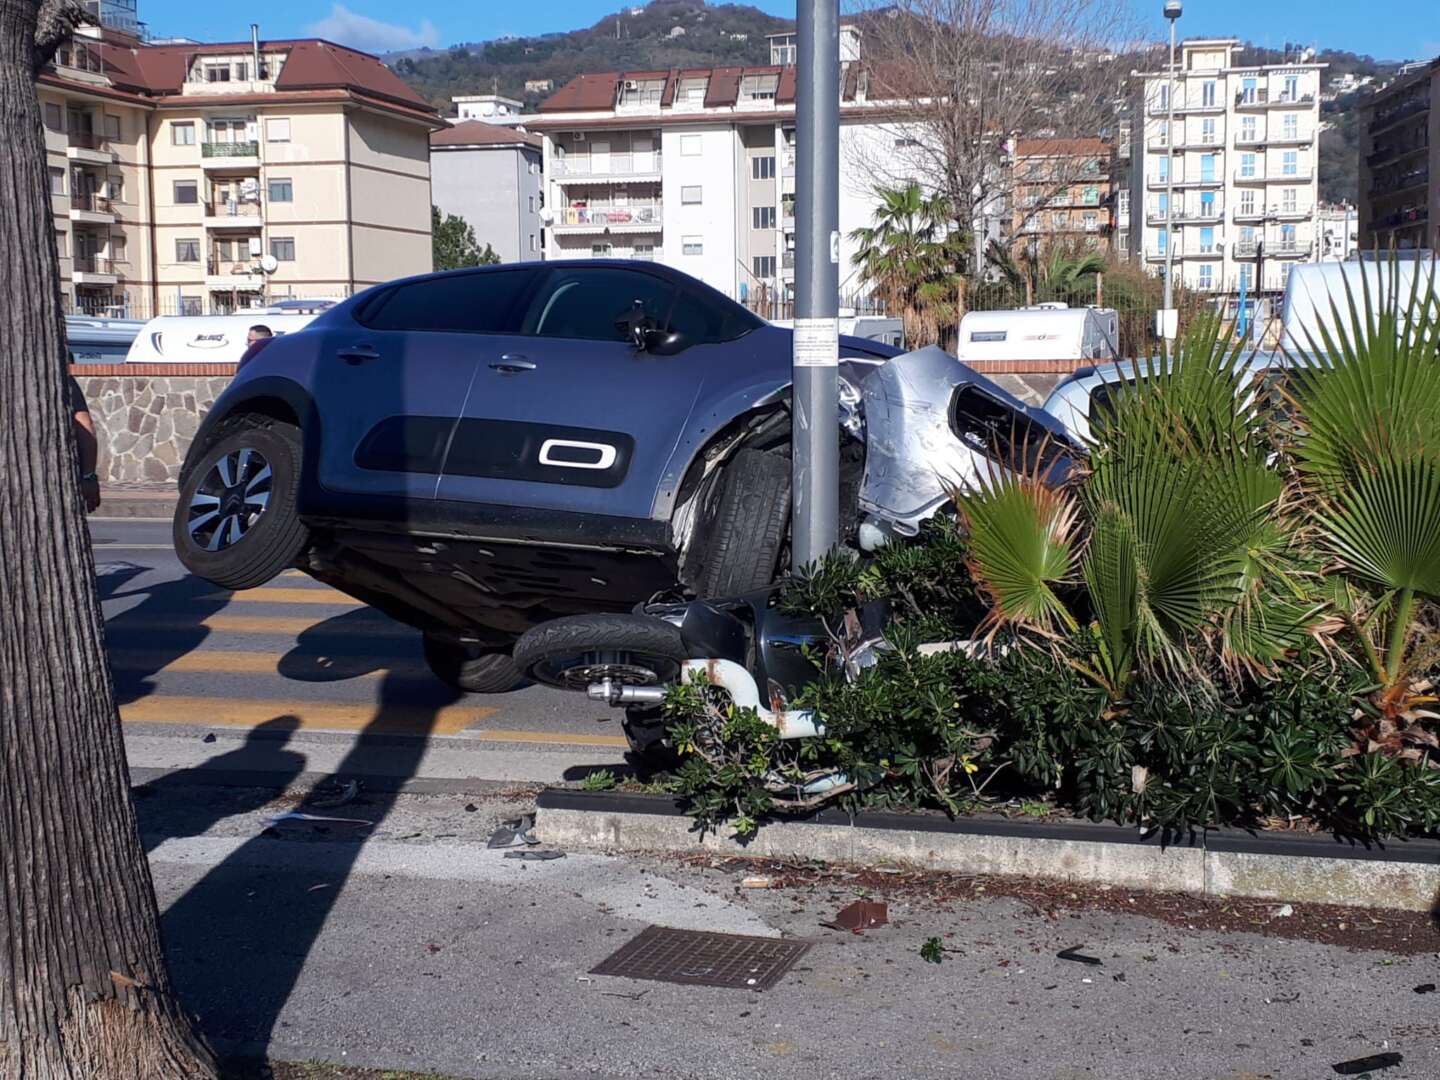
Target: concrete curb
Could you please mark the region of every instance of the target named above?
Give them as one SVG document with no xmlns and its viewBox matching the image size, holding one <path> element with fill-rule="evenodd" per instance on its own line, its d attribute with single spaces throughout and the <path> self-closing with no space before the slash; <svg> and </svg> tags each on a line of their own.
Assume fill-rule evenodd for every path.
<svg viewBox="0 0 1440 1080">
<path fill-rule="evenodd" d="M 95 515 L 101 517 L 171 520 L 179 494 L 172 488 L 167 490 L 136 490 L 120 488 L 106 488 L 102 482 L 102 505 Z"/>
<path fill-rule="evenodd" d="M 701 833 L 669 797 L 593 793 L 551 788 L 537 799 L 536 833 L 546 844 L 573 849 L 714 854 L 858 864 L 886 863 L 930 870 L 1042 878 L 1219 897 L 1236 897 L 1421 911 L 1433 911 L 1440 900 L 1440 841 L 1413 841 L 1371 846 L 1320 836 L 1213 830 L 1180 837 L 1140 837 L 1137 830 L 1088 822 L 1052 824 L 983 816 L 952 821 L 937 815 L 867 814 L 852 817 L 830 810 L 809 819 L 768 823 L 746 844 L 715 833 Z"/>
</svg>

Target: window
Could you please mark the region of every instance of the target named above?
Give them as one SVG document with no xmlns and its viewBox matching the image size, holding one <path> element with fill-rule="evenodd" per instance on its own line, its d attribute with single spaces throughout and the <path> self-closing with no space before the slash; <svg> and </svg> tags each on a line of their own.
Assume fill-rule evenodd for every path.
<svg viewBox="0 0 1440 1080">
<path fill-rule="evenodd" d="M 1203 181 L 1214 181 L 1216 178 L 1216 167 L 1218 159 L 1218 155 L 1212 154 L 1205 154 L 1200 159 L 1200 179 Z"/>
<path fill-rule="evenodd" d="M 1256 174 L 1256 155 L 1253 153 L 1245 153 L 1241 155 L 1240 173 L 1241 177 L 1254 177 Z"/>
<path fill-rule="evenodd" d="M 265 123 L 266 141 L 272 143 L 282 143 L 291 141 L 290 118 L 266 118 Z"/>
<path fill-rule="evenodd" d="M 655 248 L 653 243 L 637 242 L 633 246 L 631 258 L 642 261 L 654 261 L 655 253 Z"/>
<path fill-rule="evenodd" d="M 776 256 L 755 256 L 752 260 L 752 270 L 755 277 L 761 280 L 774 278 L 776 270 Z"/>
<path fill-rule="evenodd" d="M 1082 205 L 1095 206 L 1099 205 L 1099 189 L 1095 186 L 1085 186 L 1082 191 Z"/>
<path fill-rule="evenodd" d="M 1291 102 L 1299 100 L 1298 77 L 1293 75 L 1285 76 L 1284 83 L 1284 88 L 1282 94 L 1282 100 Z"/>
<path fill-rule="evenodd" d="M 527 195 L 527 213 L 531 214 L 535 213 L 535 195 Z"/>
<path fill-rule="evenodd" d="M 1280 234 L 1280 249 L 1283 251 L 1294 251 L 1296 248 L 1297 232 L 1296 226 L 1292 224 L 1281 225 Z"/>
<path fill-rule="evenodd" d="M 1214 249 L 1214 228 L 1207 226 L 1199 230 L 1199 251 L 1202 253 L 1211 253 Z"/>
<path fill-rule="evenodd" d="M 109 174 L 106 183 L 107 196 L 113 203 L 124 203 L 124 180 L 121 174 Z"/>
<path fill-rule="evenodd" d="M 906 149 L 919 147 L 921 142 L 917 139 L 912 137 L 900 137 L 894 139 L 894 147 L 897 149 Z"/>
<path fill-rule="evenodd" d="M 1202 88 L 1201 101 L 1202 107 L 1213 107 L 1216 103 L 1216 82 L 1209 80 L 1202 82 Z"/>
<path fill-rule="evenodd" d="M 767 230 L 776 228 L 776 206 L 758 206 L 752 208 L 752 228 L 758 230 Z"/>
<path fill-rule="evenodd" d="M 533 269 L 487 270 L 420 281 L 399 286 L 383 294 L 360 310 L 357 320 L 367 327 L 378 331 L 396 330 L 465 333 L 513 333 L 518 329 L 522 313 L 518 305 L 536 277 Z"/>
<path fill-rule="evenodd" d="M 698 256 L 703 255 L 703 238 L 699 236 L 684 236 L 682 239 L 682 254 L 689 256 Z"/>
<path fill-rule="evenodd" d="M 1298 193 L 1296 188 L 1284 188 L 1281 194 L 1281 213 L 1293 213 L 1297 212 L 1298 206 Z"/>
<path fill-rule="evenodd" d="M 238 62 L 234 64 L 233 75 L 235 81 L 248 81 L 248 65 L 243 62 Z"/>
<path fill-rule="evenodd" d="M 721 300 L 717 300 L 688 291 L 682 291 L 676 301 L 669 322 L 670 329 L 680 333 L 688 343 L 710 343 L 734 340 L 762 323 L 740 306 Z"/>
<path fill-rule="evenodd" d="M 1158 87 L 1159 91 L 1157 100 L 1158 108 L 1164 110 L 1168 108 L 1169 96 L 1169 85 L 1165 82 L 1161 82 Z"/>
<path fill-rule="evenodd" d="M 1240 289 L 1249 292 L 1252 288 L 1252 269 L 1248 265 L 1240 268 L 1239 275 Z"/>
<path fill-rule="evenodd" d="M 1066 228 L 1068 221 L 1068 214 L 1063 211 L 1054 211 L 1051 215 L 1051 222 L 1052 228 L 1059 230 Z"/>
<path fill-rule="evenodd" d="M 662 326 L 667 323 L 676 288 L 666 280 L 641 272 L 615 268 L 597 268 L 582 270 L 554 270 L 531 304 L 521 324 L 521 333 L 544 337 L 617 342 L 627 341 L 624 323 L 637 302 L 642 305 L 646 315 Z"/>
<path fill-rule="evenodd" d="M 183 146 L 195 145 L 196 140 L 196 133 L 195 124 L 189 121 L 183 122 L 176 122 L 172 121 L 169 126 L 170 130 L 172 145 Z"/>
<path fill-rule="evenodd" d="M 1284 152 L 1282 160 L 1282 175 L 1294 176 L 1298 174 L 1298 151 L 1291 150 Z"/>
<path fill-rule="evenodd" d="M 1282 118 L 1282 134 L 1284 139 L 1289 140 L 1293 140 L 1298 138 L 1298 114 L 1285 114 Z"/>
<path fill-rule="evenodd" d="M 1169 195 L 1161 193 L 1157 198 L 1157 214 L 1160 216 L 1168 216 L 1169 202 Z"/>
<path fill-rule="evenodd" d="M 272 237 L 270 241 L 270 253 L 278 262 L 295 262 L 295 242 L 293 237 Z"/>
<path fill-rule="evenodd" d="M 204 67 L 204 81 L 211 83 L 224 82 L 229 82 L 231 72 L 229 64 L 211 64 Z"/>
<path fill-rule="evenodd" d="M 1254 142 L 1257 138 L 1257 117 L 1248 115 L 1241 118 L 1241 124 L 1240 141 L 1245 142 Z"/>
<path fill-rule="evenodd" d="M 538 251 L 538 243 L 536 234 L 528 234 L 528 250 L 533 253 Z"/>
<path fill-rule="evenodd" d="M 1097 215 L 1093 212 L 1085 212 L 1082 217 L 1084 231 L 1089 232 L 1094 232 L 1098 231 L 1098 220 Z"/>
<path fill-rule="evenodd" d="M 1163 157 L 1158 159 L 1157 163 L 1158 171 L 1157 177 L 1160 182 L 1164 182 L 1168 179 L 1170 170 L 1170 161 L 1169 157 Z"/>
<path fill-rule="evenodd" d="M 1213 217 L 1215 213 L 1215 194 L 1212 190 L 1200 193 L 1200 216 L 1206 218 Z"/>
<path fill-rule="evenodd" d="M 44 119 L 45 127 L 52 131 L 64 131 L 63 115 L 60 105 L 53 103 L 46 103 L 44 109 Z"/>
<path fill-rule="evenodd" d="M 775 159 L 774 155 L 751 158 L 752 170 L 752 179 L 759 180 L 772 179 L 775 175 Z"/>
<path fill-rule="evenodd" d="M 1253 77 L 1248 77 L 1242 80 L 1242 87 L 1241 98 L 1243 102 L 1252 103 L 1256 101 L 1258 94 L 1258 90 L 1257 79 Z"/>
<path fill-rule="evenodd" d="M 198 263 L 200 259 L 200 241 L 196 239 L 176 239 L 176 261 L 180 263 Z"/>
<path fill-rule="evenodd" d="M 1163 255 L 1166 251 L 1168 246 L 1168 237 L 1169 229 L 1163 228 L 1156 233 L 1156 250 Z"/>
<path fill-rule="evenodd" d="M 1214 118 L 1203 118 L 1201 128 L 1201 144 L 1214 144 L 1216 140 L 1216 123 Z"/>
<path fill-rule="evenodd" d="M 1240 201 L 1239 213 L 1244 216 L 1249 216 L 1255 214 L 1255 192 L 1251 189 L 1241 190 L 1239 195 Z"/>
<path fill-rule="evenodd" d="M 173 202 L 177 205 L 192 205 L 198 203 L 198 183 L 193 180 L 178 180 L 173 182 Z"/>
<path fill-rule="evenodd" d="M 128 263 L 128 251 L 127 238 L 122 234 L 111 234 L 109 242 L 109 252 L 111 260 L 118 263 Z"/>
<path fill-rule="evenodd" d="M 122 134 L 121 117 L 114 114 L 105 114 L 104 119 L 104 129 L 105 135 L 108 139 L 119 140 Z"/>
<path fill-rule="evenodd" d="M 685 156 L 701 156 L 703 149 L 702 135 L 697 134 L 680 135 L 680 155 Z"/>
<path fill-rule="evenodd" d="M 50 194 L 63 196 L 66 190 L 65 183 L 65 172 L 64 168 L 56 167 L 49 167 L 49 176 Z"/>
<path fill-rule="evenodd" d="M 1122 190 L 1117 193 L 1116 211 L 1119 216 L 1127 216 L 1129 212 L 1129 190 Z"/>
<path fill-rule="evenodd" d="M 202 314 L 202 297 L 182 296 L 180 299 L 179 310 L 179 314 L 185 316 L 198 316 Z"/>
<path fill-rule="evenodd" d="M 687 205 L 696 205 L 702 202 L 702 185 L 690 185 L 681 187 L 681 203 Z"/>
<path fill-rule="evenodd" d="M 1213 288 L 1213 266 L 1207 263 L 1199 266 L 1198 271 L 1198 287 L 1203 290 L 1209 290 Z"/>
<path fill-rule="evenodd" d="M 268 182 L 268 201 L 272 203 L 288 203 L 293 201 L 293 180 L 288 178 L 271 178 Z"/>
<path fill-rule="evenodd" d="M 1121 231 L 1116 234 L 1117 248 L 1122 255 L 1128 254 L 1129 244 L 1129 234 L 1125 231 Z"/>
</svg>

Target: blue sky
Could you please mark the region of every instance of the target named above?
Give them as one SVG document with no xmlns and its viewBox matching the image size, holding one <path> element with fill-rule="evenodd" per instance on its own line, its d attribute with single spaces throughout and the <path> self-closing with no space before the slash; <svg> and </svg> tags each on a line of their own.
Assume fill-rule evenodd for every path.
<svg viewBox="0 0 1440 1080">
<path fill-rule="evenodd" d="M 506 0 L 427 0 L 412 4 L 389 0 L 254 0 L 243 10 L 217 5 L 196 8 L 192 0 L 139 0 L 140 14 L 156 33 L 210 40 L 237 39 L 248 35 L 248 21 L 259 21 L 264 35 L 274 37 L 319 34 L 374 51 L 487 39 L 506 34 L 527 35 L 586 26 L 624 6 L 616 0 L 542 0 L 538 3 L 513 3 Z M 1187 35 L 1233 35 L 1277 47 L 1288 39 L 1402 59 L 1440 54 L 1440 8 L 1435 0 L 1370 0 L 1363 4 L 1326 0 L 1188 0 L 1180 31 Z M 1123 0 L 1134 3 L 1157 37 L 1163 36 L 1163 20 L 1158 15 L 1162 0 Z M 756 6 L 776 14 L 793 17 L 795 0 L 751 0 Z"/>
</svg>

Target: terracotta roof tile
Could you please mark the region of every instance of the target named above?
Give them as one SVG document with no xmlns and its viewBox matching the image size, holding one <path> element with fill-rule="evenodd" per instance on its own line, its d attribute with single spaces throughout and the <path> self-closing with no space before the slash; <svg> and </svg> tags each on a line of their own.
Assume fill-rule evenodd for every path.
<svg viewBox="0 0 1440 1080">
<path fill-rule="evenodd" d="M 1086 137 L 1082 138 L 1049 138 L 1016 140 L 1014 156 L 1018 158 L 1029 157 L 1071 157 L 1092 156 L 1106 157 L 1110 152 L 1110 144 L 1101 138 Z"/>
<path fill-rule="evenodd" d="M 432 133 L 430 138 L 431 146 L 493 146 L 522 144 L 536 148 L 542 147 L 543 141 L 540 136 L 511 128 L 473 120 L 468 120 Z"/>
<path fill-rule="evenodd" d="M 619 74 L 613 73 L 583 74 L 575 77 L 539 105 L 539 111 L 578 111 L 608 109 L 615 105 Z"/>
</svg>

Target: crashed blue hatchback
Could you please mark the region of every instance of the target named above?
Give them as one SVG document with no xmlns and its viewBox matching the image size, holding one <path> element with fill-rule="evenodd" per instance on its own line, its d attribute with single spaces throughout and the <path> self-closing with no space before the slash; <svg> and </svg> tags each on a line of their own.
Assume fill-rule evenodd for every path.
<svg viewBox="0 0 1440 1080">
<path fill-rule="evenodd" d="M 499 692 L 524 682 L 510 654 L 519 635 L 559 617 L 631 611 L 653 598 L 734 597 L 767 589 L 785 566 L 790 502 L 790 334 L 693 278 L 659 264 L 593 260 L 506 265 L 404 279 L 373 288 L 322 314 L 304 329 L 258 346 L 204 420 L 184 463 L 174 529 L 175 550 L 191 572 L 230 589 L 254 587 L 293 566 L 420 630 L 431 667 L 440 678 L 473 692 Z M 842 529 L 846 542 L 865 549 L 914 531 L 947 503 L 948 486 L 974 484 L 995 469 L 1029 468 L 1023 457 L 1037 444 L 1072 449 L 1063 427 L 935 347 L 906 354 L 869 340 L 841 338 Z"/>
</svg>

